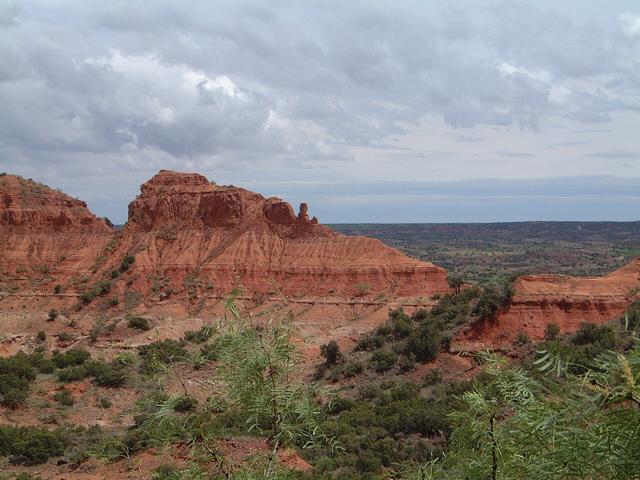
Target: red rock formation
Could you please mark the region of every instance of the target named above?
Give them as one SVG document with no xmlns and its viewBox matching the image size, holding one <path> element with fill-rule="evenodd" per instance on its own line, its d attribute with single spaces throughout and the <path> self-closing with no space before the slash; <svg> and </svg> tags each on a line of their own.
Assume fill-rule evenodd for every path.
<svg viewBox="0 0 640 480">
<path fill-rule="evenodd" d="M 1 175 L 0 180 L 0 273 L 18 283 L 38 277 L 40 282 L 63 278 L 70 275 L 81 274 L 90 268 L 113 234 L 113 230 L 103 220 L 98 218 L 89 211 L 85 203 L 36 182 L 11 175 Z"/>
<path fill-rule="evenodd" d="M 339 234 L 309 218 L 307 204 L 301 204 L 297 217 L 289 204 L 277 198 L 270 198 L 236 187 L 215 185 L 200 175 L 162 171 L 142 186 L 140 195 L 129 205 L 129 221 L 121 233 L 118 247 L 104 268 L 116 268 L 120 259 L 130 252 L 135 253 L 135 262 L 132 272 L 136 277 L 130 286 L 146 294 L 161 290 L 180 294 L 190 290 L 205 295 L 223 295 L 239 284 L 248 293 L 281 292 L 288 295 L 295 294 L 319 295 L 331 293 L 347 295 L 384 292 L 394 295 L 423 295 L 427 298 L 434 293 L 448 291 L 445 271 L 431 264 L 410 258 L 377 240 L 363 237 L 349 237 Z"/>
<path fill-rule="evenodd" d="M 486 348 L 509 348 L 519 332 L 525 332 L 533 340 L 542 340 L 548 323 L 557 323 L 563 332 L 572 332 L 577 330 L 582 322 L 606 323 L 619 317 L 632 302 L 640 298 L 640 257 L 626 266 L 603 277 L 576 277 L 556 275 L 528 275 L 519 278 L 515 285 L 515 293 L 509 306 L 494 319 L 477 322 L 459 336 L 454 342 L 454 348 L 465 350 L 478 350 Z"/>
</svg>

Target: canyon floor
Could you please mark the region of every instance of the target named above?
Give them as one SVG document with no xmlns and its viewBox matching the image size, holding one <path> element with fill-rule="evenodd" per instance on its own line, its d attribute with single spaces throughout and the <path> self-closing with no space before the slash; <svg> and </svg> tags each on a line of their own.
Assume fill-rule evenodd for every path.
<svg viewBox="0 0 640 480">
<path fill-rule="evenodd" d="M 621 267 L 640 255 L 640 222 L 512 222 L 508 223 L 459 223 L 455 224 L 437 223 L 407 224 L 341 224 L 331 225 L 335 230 L 350 235 L 363 235 L 377 238 L 415 258 L 426 259 L 451 271 L 462 273 L 468 279 L 474 281 L 485 281 L 511 275 L 550 273 L 578 276 L 600 276 Z"/>
</svg>

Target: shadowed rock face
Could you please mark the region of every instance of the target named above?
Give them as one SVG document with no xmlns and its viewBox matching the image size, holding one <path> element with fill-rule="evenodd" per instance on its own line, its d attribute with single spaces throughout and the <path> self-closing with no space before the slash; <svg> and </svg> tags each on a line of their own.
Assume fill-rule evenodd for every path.
<svg viewBox="0 0 640 480">
<path fill-rule="evenodd" d="M 529 275 L 520 277 L 515 284 L 515 293 L 510 304 L 493 319 L 477 322 L 453 341 L 456 348 L 477 350 L 489 347 L 510 347 L 519 332 L 525 332 L 533 340 L 543 340 L 546 327 L 549 323 L 557 323 L 563 332 L 573 332 L 578 330 L 583 322 L 602 324 L 618 318 L 633 301 L 640 299 L 640 257 L 628 265 L 603 277 L 576 277 L 557 275 Z"/>
<path fill-rule="evenodd" d="M 62 269 L 51 269 L 52 281 L 65 284 L 72 292 L 71 277 L 91 271 L 90 284 L 107 279 L 112 283 L 111 295 L 122 295 L 132 291 L 148 299 L 170 295 L 175 299 L 223 296 L 236 286 L 241 286 L 246 294 L 281 293 L 317 296 L 385 293 L 389 296 L 420 295 L 428 298 L 435 293 L 448 291 L 445 271 L 431 264 L 411 258 L 377 240 L 364 237 L 347 237 L 319 224 L 316 218 L 309 219 L 308 206 L 302 203 L 297 216 L 291 205 L 275 197 L 269 198 L 237 187 L 216 185 L 200 175 L 162 170 L 141 187 L 141 193 L 130 205 L 127 225 L 117 233 L 88 211 L 84 203 L 17 177 L 7 177 L 1 190 L 4 245 L 1 260 L 4 271 L 16 273 L 16 265 L 54 263 Z M 111 277 L 127 255 L 135 255 L 134 265 L 121 276 Z M 32 195 L 33 189 L 42 191 Z"/>
</svg>

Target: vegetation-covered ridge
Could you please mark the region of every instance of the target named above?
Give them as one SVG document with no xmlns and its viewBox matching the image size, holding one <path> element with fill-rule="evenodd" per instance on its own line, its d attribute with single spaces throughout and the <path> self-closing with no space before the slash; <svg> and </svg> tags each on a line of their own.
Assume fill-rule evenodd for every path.
<svg viewBox="0 0 640 480">
<path fill-rule="evenodd" d="M 115 465 L 147 452 L 157 455 L 167 452 L 170 458 L 149 474 L 155 479 L 381 479 L 385 478 L 478 479 L 564 478 L 633 479 L 640 470 L 637 435 L 640 428 L 640 304 L 632 304 L 622 317 L 607 325 L 584 324 L 576 333 L 564 335 L 550 322 L 543 342 L 535 345 L 523 335 L 514 345 L 516 362 L 488 353 L 475 356 L 476 374 L 462 378 L 443 371 L 437 357 L 447 352 L 447 339 L 472 316 L 480 315 L 488 299 L 499 299 L 509 289 L 495 286 L 467 288 L 441 298 L 432 310 L 418 310 L 409 315 L 401 310 L 390 310 L 388 321 L 360 339 L 353 351 L 342 351 L 334 341 L 322 346 L 313 381 L 301 374 L 301 360 L 287 319 L 253 320 L 230 297 L 225 321 L 186 333 L 181 340 L 157 340 L 107 361 L 76 347 L 50 354 L 41 347 L 31 354 L 20 353 L 0 361 L 0 398 L 10 413 L 36 407 L 42 395 L 37 386 L 50 380 L 57 383 L 47 403 L 58 413 L 42 426 L 10 425 L 0 426 L 0 454 L 13 471 L 34 475 L 43 463 L 60 460 L 76 467 L 93 458 Z M 93 385 L 96 405 L 109 412 L 119 395 L 137 391 L 132 422 L 118 427 L 78 426 L 65 420 L 84 400 L 77 387 L 84 381 Z M 232 448 L 242 438 L 259 446 L 253 453 L 238 457 Z M 130 316 L 131 329 L 145 329 L 145 321 Z M 179 457 L 172 455 L 176 448 L 187 448 Z"/>
<path fill-rule="evenodd" d="M 640 222 L 511 222 L 507 223 L 464 223 L 452 224 L 440 223 L 408 224 L 338 224 L 330 226 L 339 232 L 351 235 L 364 235 L 377 238 L 415 258 L 426 259 L 453 272 L 464 273 L 467 279 L 476 282 L 485 281 L 498 277 L 508 277 L 514 275 L 540 273 L 552 273 L 582 276 L 600 276 L 619 268 L 640 255 Z"/>
</svg>

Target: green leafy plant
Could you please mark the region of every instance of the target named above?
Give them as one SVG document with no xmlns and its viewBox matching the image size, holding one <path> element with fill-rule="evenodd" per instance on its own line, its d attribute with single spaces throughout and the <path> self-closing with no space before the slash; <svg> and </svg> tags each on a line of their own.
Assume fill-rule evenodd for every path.
<svg viewBox="0 0 640 480">
<path fill-rule="evenodd" d="M 53 399 L 59 403 L 64 406 L 70 406 L 74 405 L 74 400 L 72 395 L 70 391 L 66 389 L 62 389 L 53 394 Z"/>
<path fill-rule="evenodd" d="M 60 431 L 52 432 L 44 429 L 33 427 L 22 427 L 0 426 L 0 456 L 4 456 L 9 457 L 10 461 L 15 464 L 34 465 L 45 463 L 51 457 L 61 456 L 68 441 L 64 435 Z"/>
<path fill-rule="evenodd" d="M 370 359 L 370 363 L 376 372 L 382 373 L 393 368 L 397 360 L 397 356 L 394 352 L 386 350 L 380 349 L 373 352 Z"/>
<path fill-rule="evenodd" d="M 235 322 L 229 333 L 220 339 L 220 370 L 229 387 L 230 400 L 247 414 L 247 425 L 250 431 L 265 436 L 271 446 L 271 453 L 262 475 L 266 478 L 272 478 L 275 470 L 278 451 L 287 444 L 296 444 L 304 448 L 314 445 L 318 440 L 328 440 L 319 433 L 320 410 L 313 399 L 313 393 L 307 384 L 300 381 L 296 373 L 299 363 L 299 357 L 291 338 L 291 331 L 287 326 L 270 323 L 263 327 L 253 326 L 240 316 L 232 298 L 228 302 L 228 310 L 232 315 Z"/>
<path fill-rule="evenodd" d="M 148 319 L 143 317 L 137 316 L 128 316 L 128 327 L 131 328 L 146 331 L 150 330 L 151 328 L 150 324 Z"/>
</svg>

